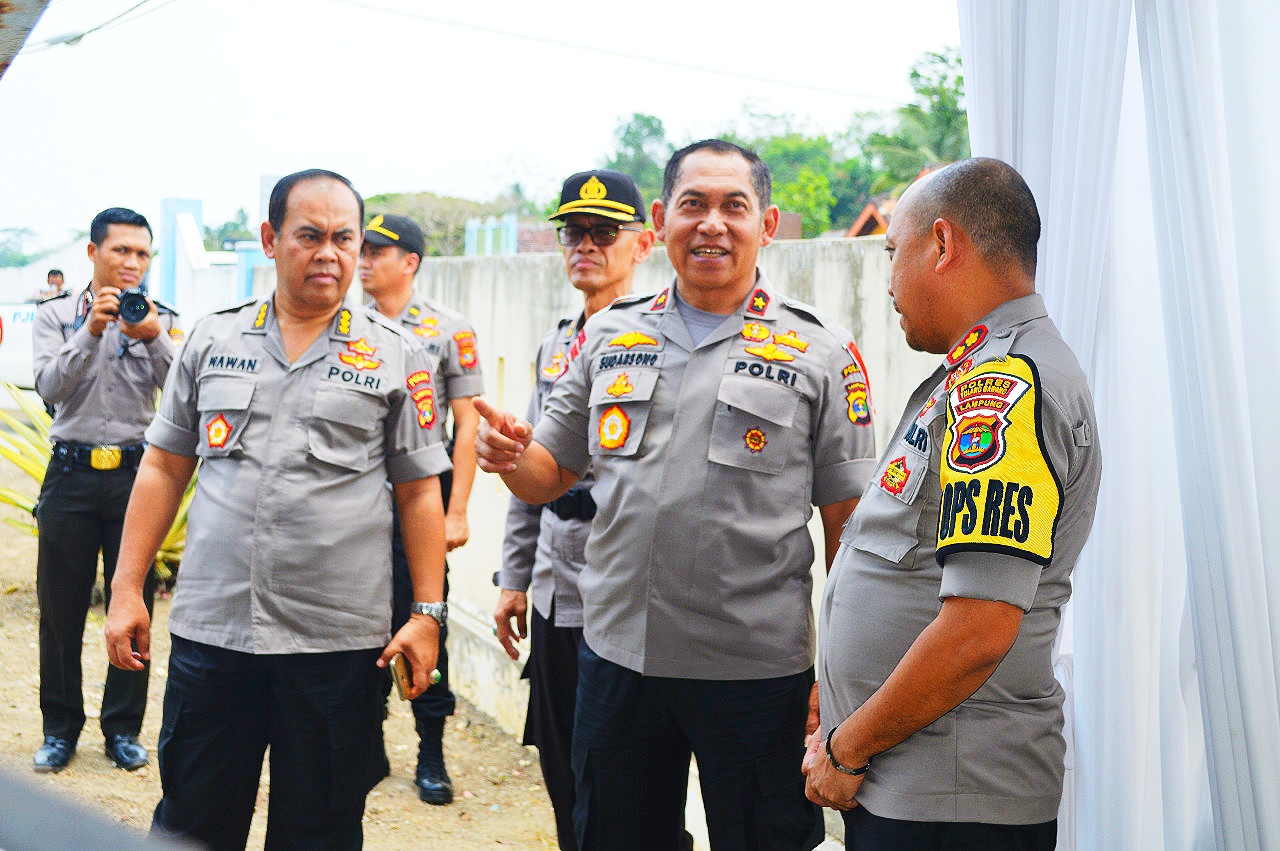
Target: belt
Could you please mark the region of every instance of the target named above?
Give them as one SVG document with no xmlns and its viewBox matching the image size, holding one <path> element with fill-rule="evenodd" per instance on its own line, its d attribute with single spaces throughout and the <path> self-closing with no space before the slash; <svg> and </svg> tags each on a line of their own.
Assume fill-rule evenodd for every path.
<svg viewBox="0 0 1280 851">
<path fill-rule="evenodd" d="M 572 488 L 570 490 L 545 506 L 560 518 L 567 520 L 571 519 L 588 520 L 593 519 L 596 513 L 596 505 L 588 489 Z"/>
<path fill-rule="evenodd" d="M 58 441 L 53 444 L 52 457 L 58 460 L 88 467 L 98 470 L 113 470 L 124 466 L 136 468 L 139 463 L 145 449 L 145 443 L 122 445 L 93 445 Z"/>
</svg>

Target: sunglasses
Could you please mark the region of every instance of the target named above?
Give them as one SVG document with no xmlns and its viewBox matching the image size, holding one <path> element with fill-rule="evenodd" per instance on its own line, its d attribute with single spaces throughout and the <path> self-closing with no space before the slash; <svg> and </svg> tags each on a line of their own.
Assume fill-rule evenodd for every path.
<svg viewBox="0 0 1280 851">
<path fill-rule="evenodd" d="M 643 232 L 643 227 L 623 225 L 601 224 L 586 228 L 574 225 L 564 225 L 558 229 L 558 241 L 562 246 L 569 247 L 578 245 L 589 232 L 593 244 L 600 248 L 614 244 L 618 239 L 622 230 Z"/>
</svg>

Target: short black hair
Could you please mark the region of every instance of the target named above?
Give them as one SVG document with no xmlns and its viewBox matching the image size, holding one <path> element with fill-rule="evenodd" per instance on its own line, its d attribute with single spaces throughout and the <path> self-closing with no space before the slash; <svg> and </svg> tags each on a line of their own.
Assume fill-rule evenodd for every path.
<svg viewBox="0 0 1280 851">
<path fill-rule="evenodd" d="M 101 246 L 108 234 L 109 226 L 114 224 L 146 228 L 150 237 L 155 237 L 147 219 L 140 214 L 130 209 L 118 207 L 113 207 L 102 211 L 92 221 L 90 231 L 91 242 L 96 245 Z"/>
<path fill-rule="evenodd" d="M 739 154 L 750 164 L 751 183 L 760 204 L 762 214 L 771 204 L 771 175 L 768 166 L 755 152 L 730 142 L 719 139 L 705 139 L 689 145 L 673 153 L 665 166 L 662 194 L 663 205 L 669 204 L 673 190 L 679 179 L 683 160 L 689 155 L 700 150 L 708 150 L 720 154 Z"/>
<path fill-rule="evenodd" d="M 62 270 L 54 268 L 47 271 L 47 278 L 54 275 L 66 278 Z"/>
<path fill-rule="evenodd" d="M 269 199 L 268 222 L 277 233 L 282 229 L 286 211 L 288 197 L 293 188 L 300 183 L 321 178 L 334 180 L 343 184 L 350 189 L 357 201 L 359 209 L 359 221 L 364 222 L 364 199 L 347 178 L 335 172 L 322 169 L 306 169 L 281 178 L 274 186 Z"/>
<path fill-rule="evenodd" d="M 998 159 L 977 157 L 958 161 L 932 174 L 920 188 L 921 193 L 913 214 L 919 227 L 928 228 L 937 218 L 945 218 L 957 223 L 974 243 L 983 259 L 997 269 L 1012 262 L 1028 277 L 1034 278 L 1037 264 L 1037 245 L 1041 231 L 1041 223 L 1034 195 L 1023 178 L 1012 166 Z"/>
</svg>

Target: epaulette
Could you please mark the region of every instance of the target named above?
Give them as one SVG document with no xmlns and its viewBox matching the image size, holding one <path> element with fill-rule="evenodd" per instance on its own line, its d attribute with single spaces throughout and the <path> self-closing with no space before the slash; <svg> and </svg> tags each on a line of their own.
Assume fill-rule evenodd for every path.
<svg viewBox="0 0 1280 851">
<path fill-rule="evenodd" d="M 257 302 L 258 298 L 251 298 L 238 302 L 223 308 L 212 311 L 210 315 L 233 313 L 237 312 L 248 306 Z"/>
<path fill-rule="evenodd" d="M 398 319 L 388 318 L 374 307 L 365 306 L 362 311 L 365 317 L 374 324 L 391 332 L 416 348 L 423 342 L 403 326 Z"/>
<path fill-rule="evenodd" d="M 781 305 L 815 323 L 828 329 L 841 326 L 830 316 L 820 312 L 814 307 L 806 303 L 775 293 Z"/>
<path fill-rule="evenodd" d="M 56 294 L 39 300 L 37 304 L 40 305 L 58 300 L 63 298 L 70 297 L 72 294 L 70 290 L 64 290 Z"/>
<path fill-rule="evenodd" d="M 151 300 L 156 306 L 158 313 L 166 313 L 178 316 L 179 312 L 173 307 L 157 298 L 152 298 Z"/>
<path fill-rule="evenodd" d="M 641 304 L 653 299 L 658 293 L 633 293 L 621 296 L 613 301 L 604 309 L 610 309 Z"/>
</svg>

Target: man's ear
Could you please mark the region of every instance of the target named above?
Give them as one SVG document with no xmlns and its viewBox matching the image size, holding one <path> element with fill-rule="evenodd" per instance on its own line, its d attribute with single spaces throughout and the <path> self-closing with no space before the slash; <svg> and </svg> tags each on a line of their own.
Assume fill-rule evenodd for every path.
<svg viewBox="0 0 1280 851">
<path fill-rule="evenodd" d="M 635 244 L 635 250 L 633 256 L 635 263 L 640 263 L 647 259 L 650 254 L 655 242 L 656 235 L 653 230 L 646 228 L 645 231 L 639 234 Z"/>
<path fill-rule="evenodd" d="M 935 251 L 935 272 L 954 269 L 962 259 L 963 249 L 961 242 L 961 232 L 949 219 L 939 218 L 933 222 L 931 233 Z"/>
<path fill-rule="evenodd" d="M 661 199 L 655 199 L 652 204 L 651 213 L 656 238 L 665 242 L 665 209 Z"/>
<path fill-rule="evenodd" d="M 775 237 L 780 224 L 780 209 L 775 205 L 772 205 L 765 211 L 763 219 L 763 228 L 760 245 L 765 246 L 771 243 Z"/>
<path fill-rule="evenodd" d="M 276 232 L 269 222 L 264 221 L 261 226 L 261 240 L 264 253 L 268 258 L 275 259 L 275 250 L 274 246 L 276 238 Z"/>
</svg>

